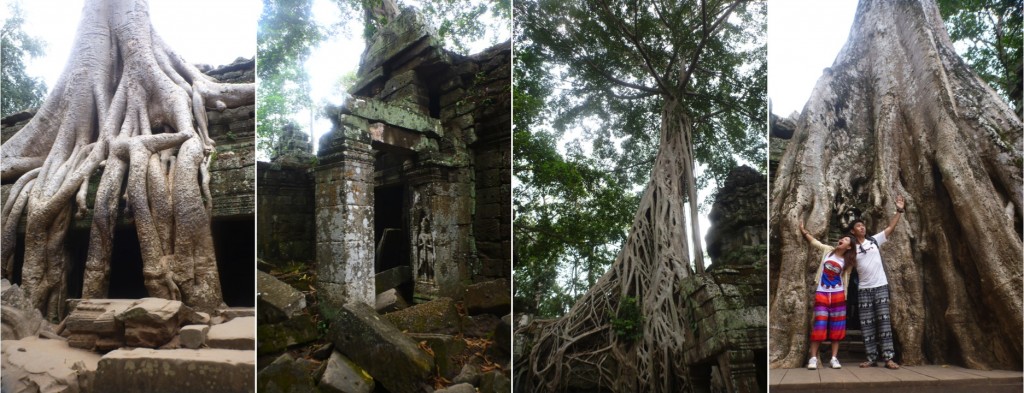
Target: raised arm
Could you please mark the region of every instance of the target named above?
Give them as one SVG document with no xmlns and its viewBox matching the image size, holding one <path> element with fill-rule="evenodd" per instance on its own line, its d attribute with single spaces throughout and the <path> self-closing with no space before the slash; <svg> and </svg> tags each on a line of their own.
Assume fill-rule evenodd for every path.
<svg viewBox="0 0 1024 393">
<path fill-rule="evenodd" d="M 831 249 L 831 247 L 824 245 L 813 236 L 805 229 L 803 221 L 801 221 L 799 229 L 802 234 L 806 240 L 812 244 L 816 248 L 822 250 L 827 251 Z"/>
<path fill-rule="evenodd" d="M 884 229 L 885 236 L 888 238 L 891 234 L 895 228 L 899 221 L 904 211 L 905 205 L 905 198 L 901 195 L 897 195 L 895 203 L 897 209 L 890 221 L 889 225 Z"/>
</svg>

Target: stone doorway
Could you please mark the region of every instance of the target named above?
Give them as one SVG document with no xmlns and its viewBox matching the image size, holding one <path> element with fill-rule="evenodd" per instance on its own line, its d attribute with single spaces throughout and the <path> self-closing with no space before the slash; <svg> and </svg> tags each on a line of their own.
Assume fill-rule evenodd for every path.
<svg viewBox="0 0 1024 393">
<path fill-rule="evenodd" d="M 375 256 L 374 263 L 376 276 L 394 269 L 400 269 L 399 280 L 404 281 L 394 287 L 402 298 L 408 303 L 412 304 L 415 288 L 411 279 L 412 265 L 408 218 L 408 205 L 404 185 L 395 185 L 374 187 L 374 232 Z M 376 292 L 382 292 L 393 288 L 378 286 Z"/>
</svg>

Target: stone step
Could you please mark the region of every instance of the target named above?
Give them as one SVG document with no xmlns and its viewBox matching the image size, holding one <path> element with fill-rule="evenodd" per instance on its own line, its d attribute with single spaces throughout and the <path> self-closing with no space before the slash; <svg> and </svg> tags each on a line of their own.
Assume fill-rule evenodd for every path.
<svg viewBox="0 0 1024 393">
<path fill-rule="evenodd" d="M 771 392 L 851 392 L 874 391 L 912 391 L 916 393 L 927 393 L 952 392 L 956 393 L 1001 392 L 1021 392 L 1024 388 L 1024 375 L 1020 371 L 984 370 L 975 370 L 946 365 L 904 366 L 897 370 L 890 370 L 878 367 L 860 368 L 854 363 L 837 370 L 822 367 L 817 370 L 795 369 L 773 369 L 769 371 L 769 387 Z"/>
</svg>

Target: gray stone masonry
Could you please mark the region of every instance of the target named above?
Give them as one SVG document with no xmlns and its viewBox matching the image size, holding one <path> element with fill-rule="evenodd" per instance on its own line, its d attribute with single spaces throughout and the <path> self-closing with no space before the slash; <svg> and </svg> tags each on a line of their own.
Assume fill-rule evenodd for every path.
<svg viewBox="0 0 1024 393">
<path fill-rule="evenodd" d="M 327 133 L 321 140 L 320 163 L 315 172 L 317 286 L 321 311 L 328 318 L 335 316 L 333 309 L 347 302 L 358 302 L 372 306 L 375 301 L 374 273 L 374 247 L 373 182 L 374 166 L 366 133 L 346 127 Z"/>
</svg>

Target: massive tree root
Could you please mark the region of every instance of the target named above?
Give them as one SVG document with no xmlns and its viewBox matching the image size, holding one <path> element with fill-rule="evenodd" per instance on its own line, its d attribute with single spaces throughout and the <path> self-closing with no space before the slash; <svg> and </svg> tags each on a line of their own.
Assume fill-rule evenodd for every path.
<svg viewBox="0 0 1024 393">
<path fill-rule="evenodd" d="M 570 391 L 574 389 L 625 392 L 643 391 L 656 392 L 674 392 L 687 390 L 687 373 L 682 350 L 687 327 L 684 318 L 683 300 L 679 296 L 679 282 L 691 274 L 684 209 L 688 185 L 684 180 L 690 178 L 686 171 L 692 164 L 689 120 L 669 103 L 662 114 L 662 127 L 659 151 L 652 170 L 651 179 L 642 198 L 626 243 L 608 272 L 582 297 L 564 317 L 539 326 L 526 361 L 517 365 L 517 384 L 523 383 L 526 391 Z M 639 329 L 635 332 L 624 330 L 622 324 L 631 317 L 624 312 L 634 300 L 639 309 Z"/>
<path fill-rule="evenodd" d="M 771 202 L 772 268 L 777 281 L 771 283 L 770 334 L 771 367 L 799 367 L 805 359 L 810 312 L 810 279 L 820 256 L 807 247 L 797 228 L 802 219 L 818 238 L 838 229 L 849 212 L 861 212 L 872 234 L 884 228 L 895 209 L 896 195 L 906 196 L 908 212 L 882 250 L 892 298 L 891 309 L 898 356 L 907 364 L 952 363 L 974 368 L 1020 368 L 1022 360 L 1022 174 L 1022 126 L 1019 118 L 954 52 L 933 0 L 899 1 L 861 1 L 848 44 L 819 81 L 798 122 L 791 144 L 780 162 Z"/>
<path fill-rule="evenodd" d="M 25 256 L 22 265 L 22 286 L 34 305 L 51 317 L 59 315 L 66 294 L 69 257 L 63 244 L 73 213 L 81 217 L 89 212 L 86 198 L 89 179 L 97 170 L 103 170 L 95 199 L 82 297 L 106 297 L 114 232 L 120 200 L 124 198 L 126 214 L 134 215 L 142 255 L 145 284 L 150 296 L 181 300 L 200 309 L 213 309 L 222 303 L 210 228 L 211 202 L 208 167 L 214 144 L 207 132 L 206 108 L 224 109 L 254 102 L 254 84 L 221 84 L 206 76 L 175 54 L 152 30 L 146 0 L 89 0 L 86 4 L 69 64 L 48 98 L 31 121 L 3 145 L 0 177 L 5 182 L 17 179 L 3 207 L 3 260 L 5 277 L 12 275 L 16 233 L 20 216 L 25 215 Z"/>
</svg>

